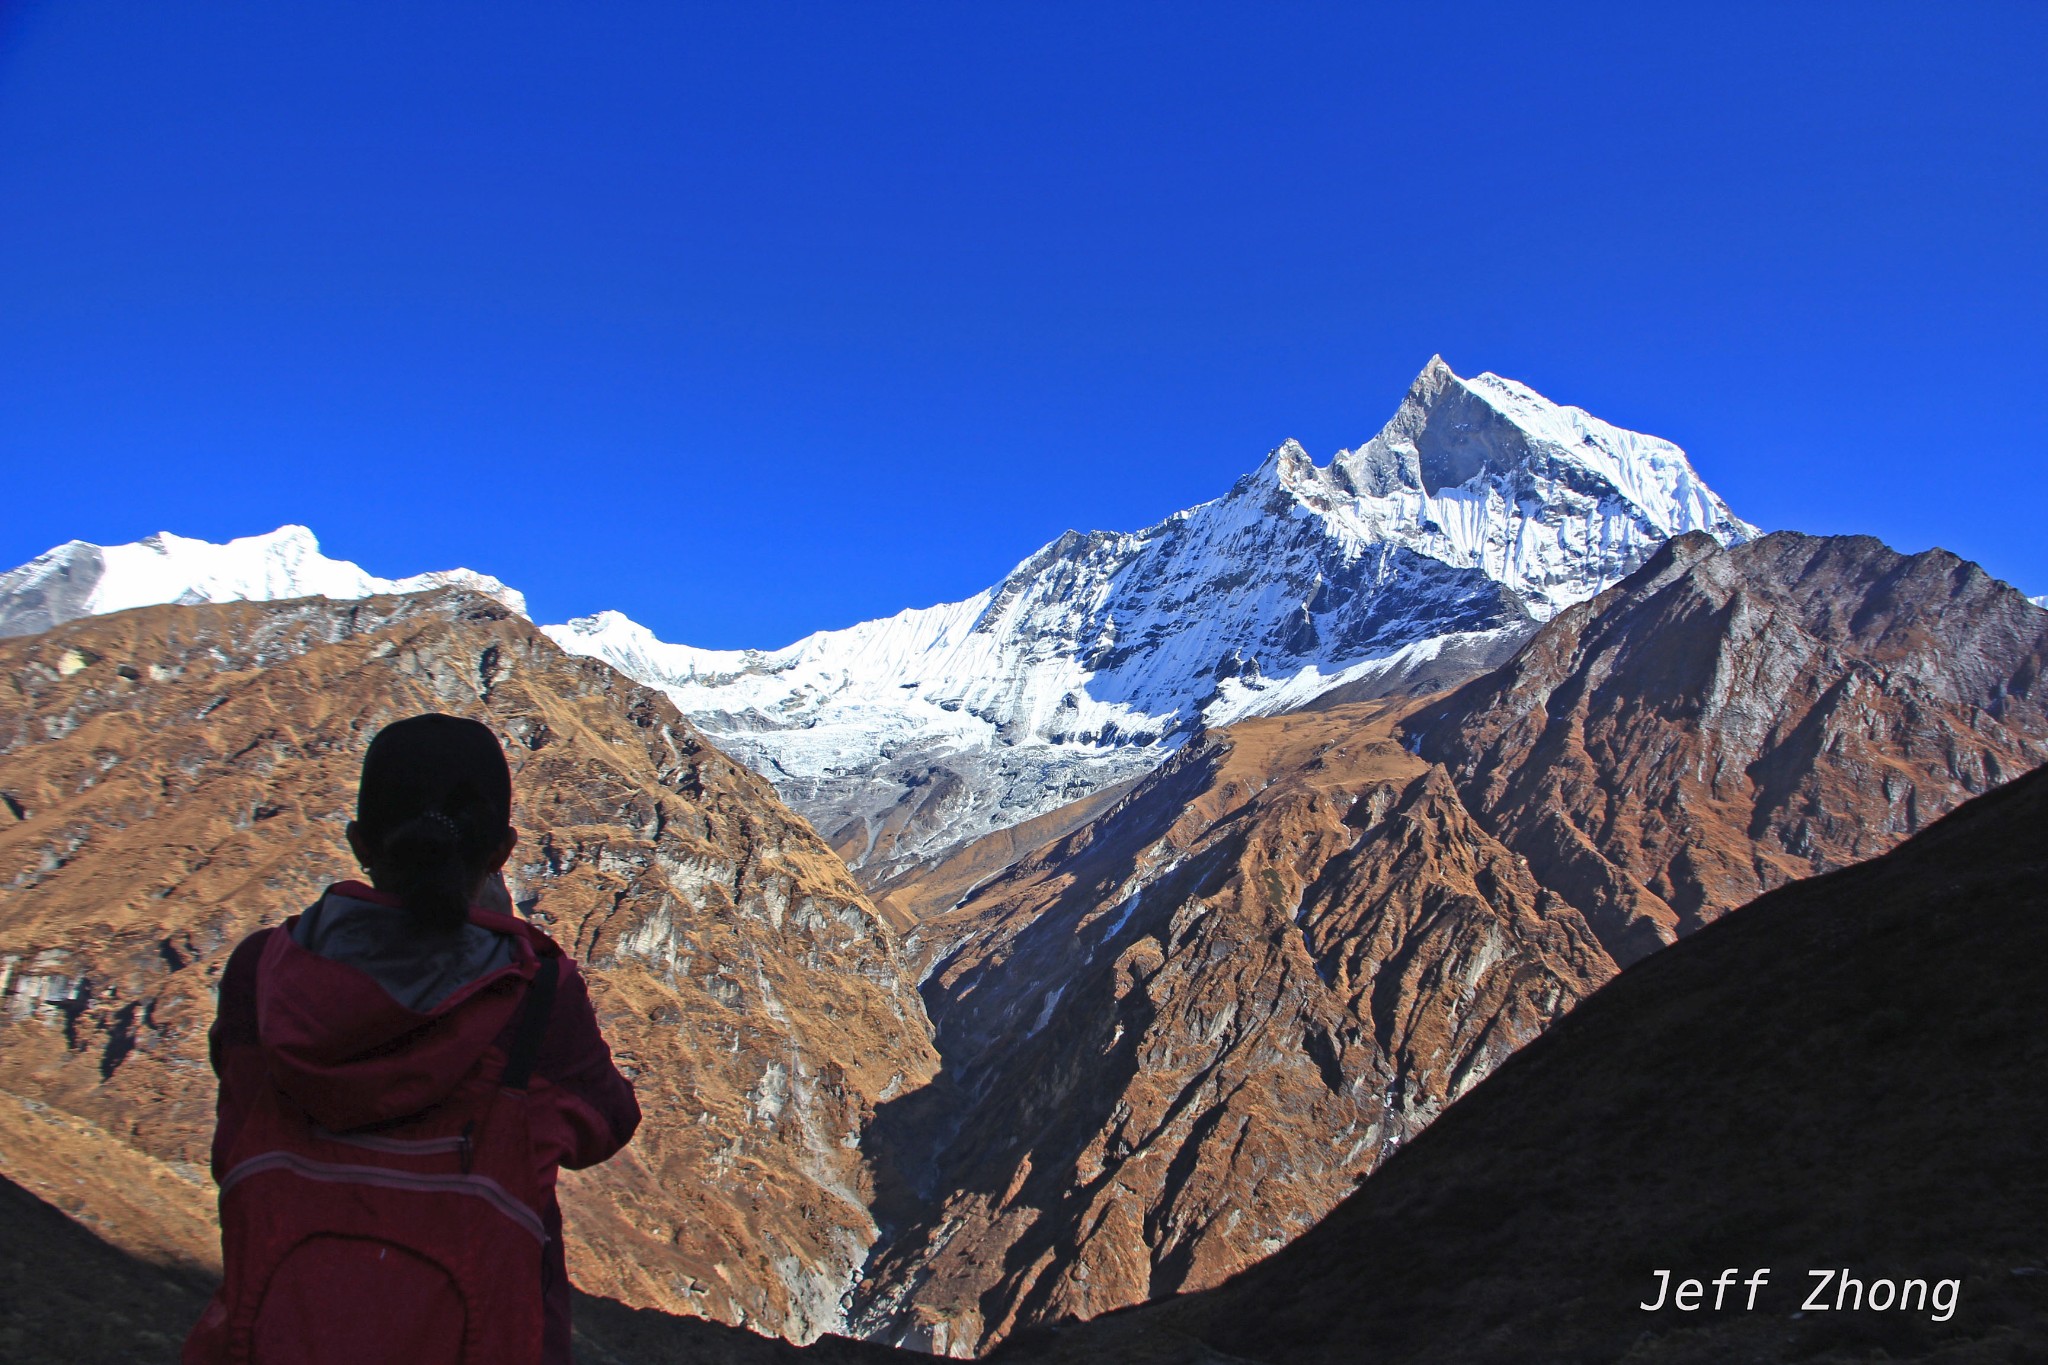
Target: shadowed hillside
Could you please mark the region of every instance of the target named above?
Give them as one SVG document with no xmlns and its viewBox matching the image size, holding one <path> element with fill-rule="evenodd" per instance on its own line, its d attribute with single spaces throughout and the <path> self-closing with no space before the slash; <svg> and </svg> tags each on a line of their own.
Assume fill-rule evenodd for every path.
<svg viewBox="0 0 2048 1365">
<path fill-rule="evenodd" d="M 0 1358 L 12 1365 L 158 1365 L 175 1360 L 185 1334 L 202 1310 L 213 1283 L 205 1268 L 173 1261 L 157 1262 L 122 1250 L 22 1186 L 0 1177 Z M 903 1352 L 827 1337 L 806 1348 L 715 1323 L 625 1307 L 614 1300 L 578 1295 L 576 1356 L 583 1365 L 790 1365 L 860 1365 L 912 1359 Z"/>
<path fill-rule="evenodd" d="M 0 1177 L 0 1358 L 17 1365 L 150 1365 L 175 1360 L 185 1332 L 197 1318 L 211 1290 L 210 1277 L 200 1268 L 152 1262 L 117 1249 L 47 1202 L 13 1182 Z"/>
<path fill-rule="evenodd" d="M 2048 1346 L 2048 973 L 2048 771 L 2038 771 L 1968 804 L 1885 857 L 1778 890 L 1625 972 L 1476 1088 L 1308 1235 L 1215 1290 L 1013 1340 L 996 1358 L 1008 1362 L 1698 1361 L 1815 1359 L 2038 1360 Z M 1810 1270 L 1848 1267 L 1860 1280 L 1959 1277 L 1959 1307 L 1945 1324 L 1925 1312 L 1799 1312 Z M 1708 1281 L 1728 1267 L 1773 1269 L 1755 1311 L 1643 1312 L 1655 1268 Z"/>
</svg>

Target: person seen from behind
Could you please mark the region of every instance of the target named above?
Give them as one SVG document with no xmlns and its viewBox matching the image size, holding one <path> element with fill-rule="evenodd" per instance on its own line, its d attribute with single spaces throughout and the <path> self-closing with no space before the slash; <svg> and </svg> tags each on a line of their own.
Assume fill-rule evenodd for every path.
<svg viewBox="0 0 2048 1365">
<path fill-rule="evenodd" d="M 183 1350 L 186 1365 L 247 1361 L 301 1365 L 436 1365 L 440 1362 L 568 1365 L 570 1300 L 555 1175 L 607 1160 L 629 1141 L 641 1117 L 630 1083 L 615 1069 L 577 968 L 541 930 L 513 914 L 500 872 L 515 846 L 509 768 L 497 737 L 477 721 L 430 713 L 387 725 L 368 746 L 348 842 L 370 881 L 335 884 L 306 912 L 251 935 L 234 950 L 222 975 L 209 1051 L 220 1084 L 211 1168 L 220 1188 L 224 1280 Z"/>
</svg>

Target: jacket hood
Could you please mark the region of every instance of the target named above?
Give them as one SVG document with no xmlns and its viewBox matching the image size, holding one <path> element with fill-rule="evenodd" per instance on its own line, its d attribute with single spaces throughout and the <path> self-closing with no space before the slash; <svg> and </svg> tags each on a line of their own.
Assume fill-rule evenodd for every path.
<svg viewBox="0 0 2048 1365">
<path fill-rule="evenodd" d="M 468 924 L 455 934 L 419 932 L 396 901 L 356 882 L 331 888 L 317 905 L 269 936 L 257 975 L 257 1030 L 275 1085 L 323 1126 L 340 1131 L 411 1116 L 444 1100 L 472 1074 L 494 1040 L 511 1022 L 538 961 L 527 928 L 518 919 L 473 907 Z"/>
</svg>

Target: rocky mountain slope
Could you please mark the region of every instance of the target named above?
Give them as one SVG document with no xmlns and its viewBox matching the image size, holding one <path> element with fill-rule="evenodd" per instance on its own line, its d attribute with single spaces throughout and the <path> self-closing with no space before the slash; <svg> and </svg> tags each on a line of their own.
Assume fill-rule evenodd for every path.
<svg viewBox="0 0 2048 1365">
<path fill-rule="evenodd" d="M 1764 889 L 1877 854 L 1987 787 L 2048 760 L 2040 679 L 2048 615 L 1952 555 L 1897 556 L 1874 541 L 1775 534 L 1726 550 L 1704 535 L 1677 539 L 1620 586 L 1552 618 L 1507 666 L 1445 698 L 1344 706 L 1246 722 L 1207 734 L 1094 818 L 1019 858 L 912 932 L 945 1067 L 932 1090 L 883 1109 L 873 1139 L 907 1175 L 880 1208 L 896 1232 L 877 1245 L 852 1321 L 864 1333 L 960 1355 L 982 1350 L 1013 1330 L 1215 1284 L 1289 1242 L 1493 1068 L 1648 948 L 1696 928 Z"/>
<path fill-rule="evenodd" d="M 162 532 L 130 545 L 100 546 L 74 539 L 0 576 L 0 636 L 34 634 L 67 621 L 149 605 L 266 601 L 318 596 L 341 600 L 456 586 L 488 596 L 524 616 L 524 596 L 491 577 L 464 569 L 425 573 L 400 580 L 379 579 L 354 564 L 323 556 L 312 532 L 304 526 L 285 526 L 271 533 L 215 544 Z"/>
<path fill-rule="evenodd" d="M 1423 757 L 1446 766 L 1473 814 L 1591 922 L 1616 960 L 1627 962 L 1788 880 L 1845 866 L 1878 854 L 1964 801 L 2048 760 L 2048 614 L 1976 566 L 1940 550 L 1902 557 L 1871 538 L 1820 538 L 1778 533 L 1728 549 L 1699 534 L 1674 539 L 1629 583 L 1559 616 L 1512 663 L 1409 721 L 1406 737 Z"/>
<path fill-rule="evenodd" d="M 2048 1011 L 2040 988 L 2048 936 L 2048 772 L 2034 772 L 1973 801 L 1879 859 L 1779 889 L 1627 971 L 1492 1075 L 1307 1236 L 1218 1289 L 1011 1342 L 994 1360 L 1042 1365 L 1356 1362 L 1431 1362 L 1620 1361 L 1670 1365 L 1748 1360 L 1988 1362 L 2039 1358 L 2048 1348 L 2048 1186 L 2038 1136 L 2048 1128 Z M 1657 1300 L 1656 1270 L 1709 1283 L 1731 1266 L 1742 1280 L 1768 1268 L 1752 1311 L 1741 1283 L 1716 1312 L 1711 1282 L 1690 1312 Z M 1831 1278 L 1817 1310 L 1804 1309 L 1818 1271 L 1845 1272 L 1858 1282 L 1852 1299 Z M 1869 1306 L 1913 1278 L 1928 1282 L 1913 1310 Z M 1958 1281 L 1946 1320 L 1936 1307 L 1945 1278 Z"/>
<path fill-rule="evenodd" d="M 1419 670 L 1470 676 L 1503 659 L 1535 623 L 1621 579 L 1668 536 L 1696 529 L 1734 543 L 1755 533 L 1706 488 L 1675 445 L 1614 427 L 1490 373 L 1467 381 L 1433 358 L 1378 436 L 1318 467 L 1298 444 L 1285 443 L 1224 496 L 1133 533 L 1068 533 L 1025 560 L 1001 583 L 966 600 L 811 636 L 778 651 L 709 651 L 664 643 L 615 612 L 547 628 L 566 649 L 606 659 L 630 676 L 662 687 L 721 745 L 764 775 L 878 889 L 915 876 L 968 839 L 1011 826 L 1150 770 L 1194 729 L 1292 709 L 1346 683 L 1355 697 L 1410 684 Z"/>
<path fill-rule="evenodd" d="M 865 1335 L 951 1355 L 973 1354 L 1022 1324 L 1095 1313 L 1217 1281 L 1300 1235 L 1390 1152 L 1507 1055 L 1606 979 L 1613 969 L 1583 919 L 1543 889 L 1464 813 L 1445 775 L 1400 748 L 1385 709 L 1365 705 L 1243 722 L 1185 748 L 1102 817 L 1018 864 L 955 910 L 922 924 L 913 939 L 934 961 L 924 987 L 947 1066 L 937 1087 L 885 1108 L 873 1135 L 879 1150 L 920 1154 L 886 1220 L 904 1225 L 872 1262 L 852 1325 Z"/>
<path fill-rule="evenodd" d="M 564 1180 L 572 1274 L 597 1293 L 806 1339 L 839 1324 L 842 1298 L 876 1234 L 860 1137 L 878 1106 L 928 1080 L 937 1063 L 897 936 L 833 855 L 756 777 L 709 746 L 662 694 L 560 650 L 502 604 L 457 589 L 408 596 L 144 609 L 83 620 L 0 645 L 0 1102 L 10 1117 L 0 1163 L 19 1181 L 54 1174 L 108 1228 L 147 1224 L 151 1253 L 200 1263 L 212 1254 L 204 1164 L 214 1095 L 204 1047 L 214 978 L 240 936 L 308 905 L 323 884 L 354 871 L 341 838 L 364 745 L 382 722 L 432 708 L 478 716 L 508 740 L 524 838 L 512 868 L 519 902 L 585 964 L 603 1025 L 647 1112 L 642 1134 L 619 1160 Z"/>
</svg>

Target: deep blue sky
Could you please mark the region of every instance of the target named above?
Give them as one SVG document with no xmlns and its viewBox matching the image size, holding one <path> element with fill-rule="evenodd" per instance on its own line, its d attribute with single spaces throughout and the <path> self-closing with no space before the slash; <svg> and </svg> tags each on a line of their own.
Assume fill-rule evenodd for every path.
<svg viewBox="0 0 2048 1365">
<path fill-rule="evenodd" d="M 66 538 L 123 541 L 160 529 L 219 539 L 303 520 L 332 552 L 390 576 L 463 563 L 522 586 L 545 621 L 612 606 L 691 644 L 758 645 L 976 591 L 1065 527 L 1133 528 L 1219 493 L 1285 436 L 1322 458 L 1373 433 L 1432 351 L 1466 374 L 1491 368 L 1613 421 L 1676 439 L 1740 513 L 1769 527 L 1871 532 L 1908 551 L 1944 544 L 2033 592 L 2048 592 L 2048 443 L 2042 419 L 2048 333 L 2048 4 L 1640 6 L 773 4 L 0 3 L 0 562 L 17 563 Z"/>
</svg>

